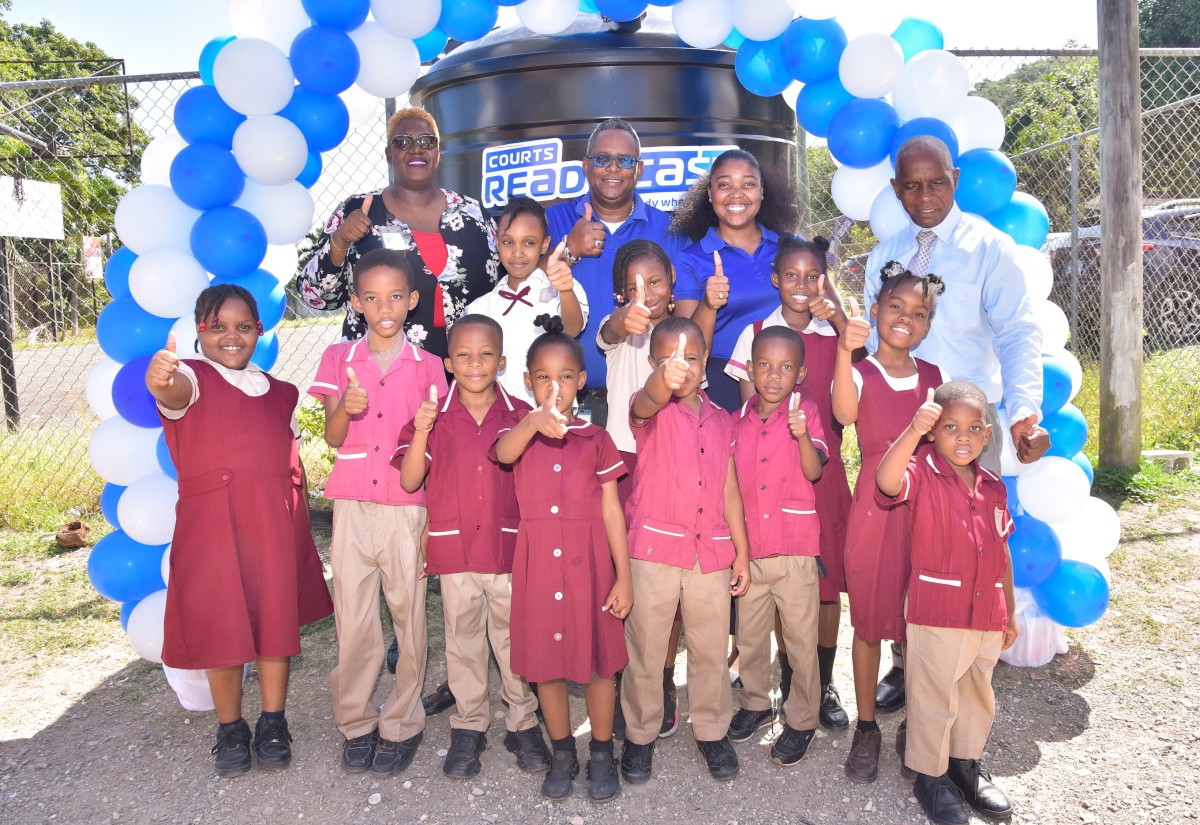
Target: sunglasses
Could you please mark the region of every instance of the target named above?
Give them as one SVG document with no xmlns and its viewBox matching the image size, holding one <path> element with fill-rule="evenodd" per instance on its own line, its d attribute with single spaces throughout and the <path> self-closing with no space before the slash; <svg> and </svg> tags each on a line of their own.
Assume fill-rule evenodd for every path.
<svg viewBox="0 0 1200 825">
<path fill-rule="evenodd" d="M 630 155 L 620 155 L 616 156 L 605 154 L 596 154 L 587 156 L 587 158 L 593 166 L 600 168 L 606 168 L 615 160 L 619 168 L 628 170 L 634 168 L 640 159 Z"/>
<path fill-rule="evenodd" d="M 402 134 L 398 134 L 391 137 L 391 142 L 394 147 L 401 151 L 407 151 L 415 143 L 422 149 L 426 151 L 431 151 L 437 148 L 439 144 L 439 138 L 435 135 L 423 135 L 415 137 L 411 135 Z"/>
</svg>

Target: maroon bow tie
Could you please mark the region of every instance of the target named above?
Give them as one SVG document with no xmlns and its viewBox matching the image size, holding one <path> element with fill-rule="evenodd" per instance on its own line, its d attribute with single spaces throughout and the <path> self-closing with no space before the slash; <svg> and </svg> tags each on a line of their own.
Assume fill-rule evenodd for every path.
<svg viewBox="0 0 1200 825">
<path fill-rule="evenodd" d="M 497 293 L 500 297 L 510 300 L 509 306 L 503 311 L 502 316 L 506 316 L 515 306 L 519 302 L 524 304 L 532 308 L 533 304 L 524 297 L 530 292 L 531 287 L 526 284 L 518 293 L 513 293 L 507 290 L 499 289 Z"/>
</svg>

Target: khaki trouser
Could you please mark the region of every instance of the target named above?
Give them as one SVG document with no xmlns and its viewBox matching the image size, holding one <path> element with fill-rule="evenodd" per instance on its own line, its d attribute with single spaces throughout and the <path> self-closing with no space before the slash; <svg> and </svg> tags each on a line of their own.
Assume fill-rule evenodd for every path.
<svg viewBox="0 0 1200 825">
<path fill-rule="evenodd" d="M 426 586 L 418 577 L 422 567 L 418 541 L 427 519 L 424 506 L 392 506 L 352 500 L 334 500 L 332 553 L 333 595 L 338 643 L 338 663 L 330 674 L 335 724 L 346 738 L 355 738 L 378 728 L 380 736 L 392 741 L 403 741 L 423 731 L 426 722 L 421 700 L 426 667 Z M 380 586 L 389 606 L 399 650 L 395 682 L 381 709 L 373 705 L 372 696 L 385 653 L 379 605 Z"/>
<path fill-rule="evenodd" d="M 515 731 L 537 727 L 537 701 L 525 680 L 511 672 L 510 661 L 511 574 L 465 573 L 441 575 L 448 681 L 456 702 L 456 712 L 450 719 L 451 728 L 485 732 L 490 724 L 489 682 L 489 640 L 500 672 L 502 697 L 508 706 L 506 730 Z"/>
<path fill-rule="evenodd" d="M 621 700 L 627 726 L 626 739 L 635 744 L 648 744 L 656 741 L 663 719 L 663 665 L 677 606 L 681 600 L 687 650 L 687 698 L 695 739 L 709 742 L 725 738 L 732 715 L 732 695 L 726 660 L 729 633 L 730 571 L 726 569 L 704 574 L 697 565 L 691 570 L 654 562 L 631 559 L 634 606 L 624 625 L 629 659 L 622 681 Z"/>
<path fill-rule="evenodd" d="M 743 684 L 741 703 L 743 709 L 755 711 L 770 710 L 771 706 L 771 637 L 777 609 L 780 615 L 788 660 L 794 670 L 786 717 L 787 725 L 798 730 L 811 730 L 817 728 L 820 698 L 820 682 L 816 647 L 818 622 L 819 582 L 816 558 L 808 556 L 780 555 L 751 561 L 751 583 L 745 595 L 736 599 L 737 615 L 737 641 L 740 658 L 740 674 Z"/>
<path fill-rule="evenodd" d="M 907 627 L 906 680 L 907 710 L 907 742 L 904 762 L 910 769 L 931 776 L 940 776 L 947 771 L 949 758 L 977 759 L 981 756 L 994 720 L 994 694 L 990 680 L 1001 649 L 1003 634 L 999 632 L 923 626 L 909 623 Z"/>
</svg>

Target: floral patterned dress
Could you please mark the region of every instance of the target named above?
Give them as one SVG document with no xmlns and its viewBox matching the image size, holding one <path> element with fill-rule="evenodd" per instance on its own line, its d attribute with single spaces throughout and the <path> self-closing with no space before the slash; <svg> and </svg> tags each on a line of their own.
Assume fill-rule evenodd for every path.
<svg viewBox="0 0 1200 825">
<path fill-rule="evenodd" d="M 380 188 L 369 193 L 375 196 L 369 214 L 374 226 L 370 234 L 351 246 L 341 267 L 332 264 L 330 239 L 348 213 L 360 209 L 368 193 L 351 196 L 329 217 L 315 247 L 315 253 L 297 276 L 296 287 L 305 304 L 319 310 L 347 309 L 342 334 L 347 341 L 366 335 L 366 324 L 349 305 L 353 269 L 362 254 L 383 246 L 380 228 L 399 233 L 416 277 L 416 285 L 421 297 L 416 308 L 409 313 L 405 326 L 406 335 L 411 342 L 443 358 L 447 353 L 446 328 L 464 312 L 471 301 L 490 292 L 502 274 L 496 247 L 494 221 L 485 217 L 477 200 L 442 188 L 447 204 L 439 223 L 439 231 L 447 247 L 447 262 L 442 272 L 434 275 L 421 257 L 408 226 L 387 212 Z M 437 286 L 441 288 L 441 307 L 436 307 Z"/>
</svg>

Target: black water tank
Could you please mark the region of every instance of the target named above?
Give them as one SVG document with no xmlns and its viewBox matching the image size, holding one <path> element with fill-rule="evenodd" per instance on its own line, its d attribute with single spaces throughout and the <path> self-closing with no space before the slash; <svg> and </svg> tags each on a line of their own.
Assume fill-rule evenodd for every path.
<svg viewBox="0 0 1200 825">
<path fill-rule="evenodd" d="M 579 195 L 584 184 L 579 165 L 593 127 L 605 117 L 620 116 L 630 121 L 639 132 L 648 166 L 638 191 L 651 202 L 671 209 L 674 195 L 687 187 L 723 147 L 738 145 L 796 181 L 795 114 L 781 97 L 763 98 L 747 92 L 734 74 L 734 52 L 726 49 L 694 49 L 679 39 L 667 22 L 649 17 L 634 25 L 608 22 L 595 15 L 580 15 L 567 31 L 554 37 L 535 35 L 523 27 L 500 29 L 445 56 L 415 83 L 410 97 L 436 117 L 443 141 L 438 183 L 461 193 L 480 196 L 492 210 L 513 194 L 531 194 L 544 202 Z"/>
</svg>

